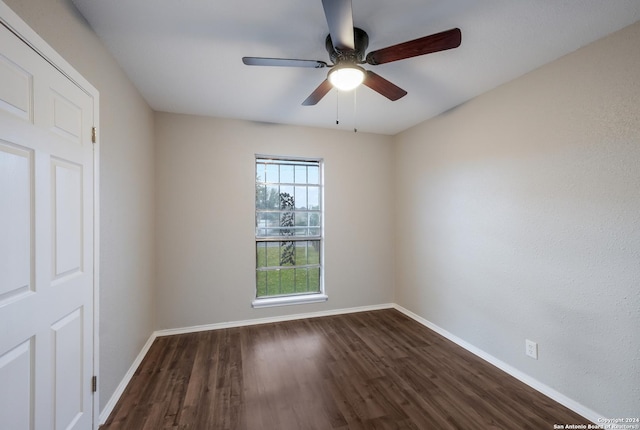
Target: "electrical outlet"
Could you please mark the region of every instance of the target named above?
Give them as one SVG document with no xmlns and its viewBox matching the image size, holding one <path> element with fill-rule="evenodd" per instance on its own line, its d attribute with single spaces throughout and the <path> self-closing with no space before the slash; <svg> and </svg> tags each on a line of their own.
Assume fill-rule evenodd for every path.
<svg viewBox="0 0 640 430">
<path fill-rule="evenodd" d="M 537 360 L 538 358 L 538 347 L 537 343 L 530 340 L 526 339 L 525 346 L 526 344 L 526 349 L 525 351 L 527 356 Z"/>
</svg>

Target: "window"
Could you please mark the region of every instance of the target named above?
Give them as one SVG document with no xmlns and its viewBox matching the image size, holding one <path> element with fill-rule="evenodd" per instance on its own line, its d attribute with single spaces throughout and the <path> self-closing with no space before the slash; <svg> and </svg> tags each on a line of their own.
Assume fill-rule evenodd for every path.
<svg viewBox="0 0 640 430">
<path fill-rule="evenodd" d="M 323 243 L 322 178 L 322 160 L 282 159 L 278 158 L 256 157 L 256 298 L 253 303 L 254 307 L 270 306 L 322 301 L 328 299 L 324 294 L 323 282 L 322 247 Z"/>
</svg>

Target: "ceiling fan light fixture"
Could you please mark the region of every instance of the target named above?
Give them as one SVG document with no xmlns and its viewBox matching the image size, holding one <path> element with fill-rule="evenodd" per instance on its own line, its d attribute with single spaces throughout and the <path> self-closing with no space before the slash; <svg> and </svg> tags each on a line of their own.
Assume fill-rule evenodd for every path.
<svg viewBox="0 0 640 430">
<path fill-rule="evenodd" d="M 337 89 L 343 91 L 350 91 L 358 87 L 364 81 L 365 75 L 365 69 L 354 64 L 345 64 L 347 65 L 336 66 L 331 69 L 328 74 L 328 81 Z"/>
</svg>

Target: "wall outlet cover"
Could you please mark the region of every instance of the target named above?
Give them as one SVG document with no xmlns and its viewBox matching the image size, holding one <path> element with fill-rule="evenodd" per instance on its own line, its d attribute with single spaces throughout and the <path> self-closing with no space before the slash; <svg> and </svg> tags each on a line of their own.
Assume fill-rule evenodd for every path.
<svg viewBox="0 0 640 430">
<path fill-rule="evenodd" d="M 538 347 L 537 343 L 530 340 L 526 339 L 525 346 L 526 346 L 526 350 L 525 351 L 526 355 L 532 358 L 537 360 L 538 358 Z"/>
</svg>

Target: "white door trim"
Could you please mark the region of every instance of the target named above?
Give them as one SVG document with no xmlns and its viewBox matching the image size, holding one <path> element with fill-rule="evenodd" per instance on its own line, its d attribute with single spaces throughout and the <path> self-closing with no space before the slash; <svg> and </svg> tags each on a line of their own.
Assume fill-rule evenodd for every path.
<svg viewBox="0 0 640 430">
<path fill-rule="evenodd" d="M 6 27 L 83 91 L 93 99 L 94 125 L 98 131 L 94 148 L 94 179 L 93 183 L 94 207 L 94 227 L 93 254 L 94 264 L 93 287 L 94 291 L 93 316 L 93 375 L 99 377 L 99 247 L 99 155 L 100 151 L 99 126 L 99 91 L 92 85 L 14 12 L 1 0 L 0 1 L 0 23 Z M 99 390 L 93 396 L 92 404 L 93 410 L 93 428 L 98 430 L 99 422 Z"/>
</svg>

